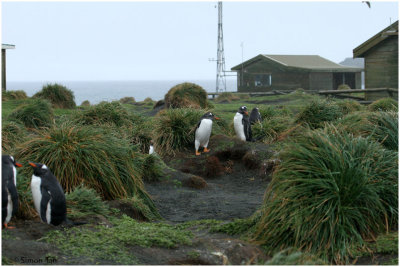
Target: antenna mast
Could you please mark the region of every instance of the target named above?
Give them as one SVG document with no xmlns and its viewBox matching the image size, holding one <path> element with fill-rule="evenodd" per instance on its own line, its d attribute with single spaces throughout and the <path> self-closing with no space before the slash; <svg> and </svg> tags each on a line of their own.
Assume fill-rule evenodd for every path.
<svg viewBox="0 0 400 267">
<path fill-rule="evenodd" d="M 223 44 L 223 33 L 222 12 L 222 3 L 220 0 L 218 3 L 218 35 L 217 56 L 217 66 L 216 87 L 216 92 L 225 91 L 226 91 L 226 87 L 225 68 L 224 45 Z"/>
</svg>

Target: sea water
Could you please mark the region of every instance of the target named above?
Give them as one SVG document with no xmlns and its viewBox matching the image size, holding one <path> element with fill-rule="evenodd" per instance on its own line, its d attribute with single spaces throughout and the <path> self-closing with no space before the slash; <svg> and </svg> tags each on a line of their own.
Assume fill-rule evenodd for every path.
<svg viewBox="0 0 400 267">
<path fill-rule="evenodd" d="M 164 81 L 62 81 L 38 82 L 40 81 L 27 82 L 7 81 L 7 90 L 22 90 L 26 92 L 28 96 L 31 96 L 38 92 L 47 84 L 57 83 L 67 87 L 69 89 L 74 92 L 76 105 L 80 105 L 83 101 L 87 100 L 92 104 L 96 104 L 102 101 L 111 101 L 118 100 L 124 97 L 134 97 L 136 101 L 142 101 L 146 98 L 149 97 L 155 100 L 163 99 L 166 93 L 174 86 L 180 83 L 187 82 L 195 83 L 203 88 L 208 92 L 216 92 L 216 80 L 189 80 L 185 81 L 173 80 L 166 80 Z M 226 79 L 226 87 L 227 91 L 237 91 L 236 79 Z"/>
</svg>

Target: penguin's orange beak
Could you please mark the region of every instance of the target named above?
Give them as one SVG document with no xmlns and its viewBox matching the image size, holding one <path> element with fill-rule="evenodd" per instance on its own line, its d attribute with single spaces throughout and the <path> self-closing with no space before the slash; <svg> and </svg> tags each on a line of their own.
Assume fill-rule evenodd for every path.
<svg viewBox="0 0 400 267">
<path fill-rule="evenodd" d="M 23 167 L 23 165 L 17 162 L 15 162 L 15 165 L 18 167 Z"/>
<path fill-rule="evenodd" d="M 217 120 L 219 120 L 221 118 L 217 117 L 213 117 Z"/>
<path fill-rule="evenodd" d="M 29 166 L 30 165 L 33 167 L 37 167 L 37 165 L 31 162 L 29 162 Z"/>
<path fill-rule="evenodd" d="M 247 115 L 248 115 L 248 111 L 243 112 Z"/>
</svg>

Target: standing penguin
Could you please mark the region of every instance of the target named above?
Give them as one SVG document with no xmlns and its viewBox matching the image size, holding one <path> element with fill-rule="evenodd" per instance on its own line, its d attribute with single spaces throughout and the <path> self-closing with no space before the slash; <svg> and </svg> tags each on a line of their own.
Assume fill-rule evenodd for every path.
<svg viewBox="0 0 400 267">
<path fill-rule="evenodd" d="M 23 167 L 20 163 L 16 162 L 12 156 L 8 155 L 3 155 L 2 158 L 2 223 L 5 228 L 14 228 L 8 226 L 9 221 L 10 221 L 12 216 L 17 212 L 19 203 L 18 202 L 18 195 L 16 187 L 17 183 L 16 178 L 17 174 L 16 167 Z"/>
<path fill-rule="evenodd" d="M 153 154 L 154 152 L 154 145 L 153 140 L 150 141 L 149 150 L 149 154 Z"/>
<path fill-rule="evenodd" d="M 247 108 L 246 106 L 241 106 L 238 110 L 235 116 L 234 117 L 234 127 L 237 137 L 243 141 L 249 141 L 251 140 L 249 134 L 250 125 L 248 113 Z"/>
<path fill-rule="evenodd" d="M 252 125 L 257 122 L 261 122 L 262 120 L 262 118 L 258 108 L 256 107 L 254 108 L 253 108 L 250 114 L 250 124 Z"/>
<path fill-rule="evenodd" d="M 29 162 L 29 163 L 33 168 L 33 173 L 31 183 L 31 189 L 35 208 L 39 215 L 42 221 L 56 226 L 62 223 L 67 221 L 66 214 L 66 201 L 64 193 L 62 188 L 57 179 L 49 169 L 46 165 L 42 164 Z"/>
<path fill-rule="evenodd" d="M 219 120 L 217 119 L 220 119 L 213 114 L 214 113 L 208 112 L 207 113 L 203 115 L 197 125 L 195 133 L 195 152 L 196 156 L 202 154 L 198 151 L 200 146 L 204 147 L 204 152 L 206 153 L 210 151 L 207 147 L 208 147 L 209 139 L 211 134 L 212 128 L 213 119 Z"/>
</svg>

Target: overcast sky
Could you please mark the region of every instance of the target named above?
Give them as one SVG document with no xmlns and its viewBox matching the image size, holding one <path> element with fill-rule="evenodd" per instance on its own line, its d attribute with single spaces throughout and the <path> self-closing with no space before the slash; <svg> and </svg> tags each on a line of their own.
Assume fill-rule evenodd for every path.
<svg viewBox="0 0 400 267">
<path fill-rule="evenodd" d="M 217 25 L 218 17 L 217 2 L 6 2 L 2 1 L 2 43 L 14 44 L 16 49 L 7 51 L 7 81 L 34 81 L 113 80 L 140 80 L 215 79 L 216 71 L 216 62 L 210 62 L 209 58 L 216 58 L 217 50 Z M 242 41 L 244 60 L 263 54 L 319 55 L 337 63 L 352 55 L 353 49 L 398 19 L 398 2 L 371 2 L 371 8 L 361 1 L 352 2 L 223 2 L 223 26 L 226 69 L 228 70 L 242 61 Z"/>
</svg>

